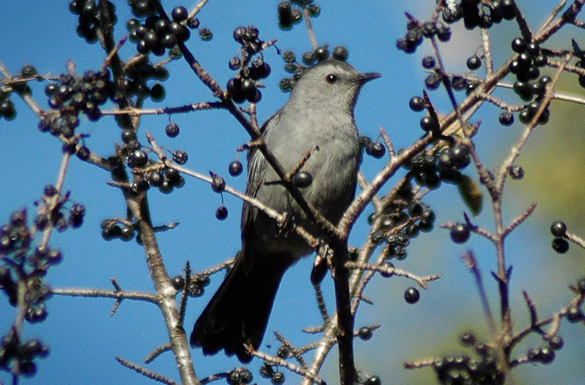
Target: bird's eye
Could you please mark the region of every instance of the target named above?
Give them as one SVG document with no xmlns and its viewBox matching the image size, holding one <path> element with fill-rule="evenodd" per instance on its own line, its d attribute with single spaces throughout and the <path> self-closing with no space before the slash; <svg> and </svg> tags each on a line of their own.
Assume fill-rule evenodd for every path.
<svg viewBox="0 0 585 385">
<path fill-rule="evenodd" d="M 337 76 L 334 74 L 328 74 L 326 77 L 326 81 L 330 84 L 332 84 L 336 82 L 337 80 Z"/>
</svg>

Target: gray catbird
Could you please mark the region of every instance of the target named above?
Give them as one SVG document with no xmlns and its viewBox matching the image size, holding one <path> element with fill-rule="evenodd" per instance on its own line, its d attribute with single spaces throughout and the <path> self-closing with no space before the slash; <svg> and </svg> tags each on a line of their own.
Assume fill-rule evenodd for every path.
<svg viewBox="0 0 585 385">
<path fill-rule="evenodd" d="M 308 69 L 296 83 L 286 104 L 262 126 L 262 136 L 267 146 L 287 171 L 293 170 L 307 153 L 312 153 L 301 170 L 312 175 L 312 184 L 300 189 L 304 198 L 332 223 L 336 225 L 354 196 L 361 155 L 358 132 L 354 120 L 354 107 L 359 90 L 364 83 L 380 76 L 376 73 L 360 73 L 344 61 L 326 60 Z M 214 354 L 223 348 L 228 356 L 235 353 L 241 362 L 248 362 L 251 358 L 243 345 L 247 343 L 257 350 L 263 337 L 276 293 L 284 272 L 301 257 L 311 253 L 311 248 L 296 233 L 278 228 L 275 221 L 244 201 L 242 216 L 242 250 L 238 253 L 235 264 L 228 272 L 224 281 L 195 324 L 190 341 L 192 346 L 201 346 L 204 354 Z M 259 150 L 252 149 L 249 155 L 247 188 L 246 193 L 279 212 L 288 213 L 295 223 L 318 235 L 318 228 L 308 220 L 305 214 L 282 185 L 271 183 L 280 180 Z"/>
</svg>

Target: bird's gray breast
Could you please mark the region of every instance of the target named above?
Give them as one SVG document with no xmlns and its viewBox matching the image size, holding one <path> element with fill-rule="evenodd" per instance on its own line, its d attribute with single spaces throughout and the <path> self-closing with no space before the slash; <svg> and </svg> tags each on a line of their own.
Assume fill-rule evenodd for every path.
<svg viewBox="0 0 585 385">
<path fill-rule="evenodd" d="M 312 204 L 327 219 L 334 224 L 338 222 L 354 196 L 360 154 L 358 133 L 351 115 L 337 114 L 319 114 L 326 119 L 312 119 L 310 114 L 276 114 L 266 127 L 264 137 L 267 147 L 271 150 L 287 172 L 295 169 L 306 155 L 311 154 L 301 170 L 312 174 L 312 184 L 300 190 L 306 200 Z M 299 224 L 311 231 L 317 230 L 308 221 L 305 214 L 282 185 L 267 183 L 279 180 L 277 175 L 258 151 L 250 162 L 259 162 L 250 166 L 264 170 L 257 183 L 256 198 L 272 208 L 292 215 L 295 224 Z M 311 251 L 298 237 L 281 232 L 273 221 L 263 215 L 256 212 L 253 219 L 258 246 L 276 251 L 295 249 L 299 257 Z"/>
</svg>

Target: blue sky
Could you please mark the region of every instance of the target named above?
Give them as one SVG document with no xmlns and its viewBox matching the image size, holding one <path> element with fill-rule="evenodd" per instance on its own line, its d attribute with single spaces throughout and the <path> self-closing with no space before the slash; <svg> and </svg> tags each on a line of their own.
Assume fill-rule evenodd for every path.
<svg viewBox="0 0 585 385">
<path fill-rule="evenodd" d="M 355 326 L 383 323 L 371 341 L 356 340 L 357 363 L 366 373 L 379 375 L 384 383 L 408 384 L 428 380 L 429 369 L 411 373 L 401 368 L 401 363 L 462 350 L 456 345 L 457 333 L 472 327 L 488 335 L 473 281 L 458 257 L 468 246 L 477 253 L 490 294 L 495 295 L 495 284 L 488 275 L 495 267 L 493 246 L 475 237 L 463 247 L 450 243 L 447 231 L 439 229 L 415 240 L 409 248 L 409 257 L 397 266 L 421 275 L 440 274 L 444 277 L 430 286 L 416 306 L 405 304 L 402 292 L 413 283 L 402 279 L 374 279 L 366 293 L 377 305 L 361 307 Z M 361 92 L 355 118 L 362 134 L 376 137 L 379 125 L 385 128 L 397 149 L 407 146 L 423 134 L 417 125 L 421 115 L 408 110 L 408 99 L 421 92 L 425 75 L 419 61 L 431 51 L 425 46 L 412 56 L 395 50 L 395 41 L 405 33 L 404 10 L 422 19 L 429 18 L 434 1 L 377 1 L 349 2 L 321 1 L 322 15 L 312 21 L 319 44 L 344 45 L 350 50 L 349 62 L 361 72 L 380 72 L 384 77 L 368 84 Z M 39 325 L 24 325 L 27 338 L 39 338 L 52 349 L 49 357 L 38 361 L 38 375 L 22 383 L 39 384 L 66 384 L 151 383 L 114 361 L 116 355 L 137 363 L 167 338 L 158 309 L 149 304 L 124 300 L 114 317 L 110 316 L 113 300 L 68 298 L 55 296 L 48 302 L 49 318 Z M 85 205 L 87 213 L 83 228 L 53 235 L 50 244 L 63 251 L 64 261 L 47 275 L 47 283 L 54 287 L 110 288 L 109 278 L 115 277 L 123 289 L 153 291 L 141 248 L 134 242 L 103 241 L 99 224 L 105 218 L 126 216 L 121 192 L 106 185 L 110 175 L 73 158 L 64 184 L 74 201 Z M 240 246 L 239 225 L 241 202 L 227 194 L 223 196 L 230 213 L 226 221 L 216 221 L 214 214 L 222 199 L 203 183 L 188 178 L 185 187 L 167 196 L 154 191 L 148 195 L 155 225 L 181 222 L 177 229 L 159 234 L 158 239 L 170 276 L 178 275 L 188 259 L 196 272 L 233 256 Z M 68 12 L 66 2 L 4 0 L 0 8 L 0 61 L 14 74 L 26 63 L 34 65 L 41 74 L 63 74 L 67 60 L 73 60 L 79 73 L 100 67 L 105 55 L 98 45 L 89 46 L 75 34 L 77 18 Z M 44 185 L 55 182 L 61 155 L 59 141 L 38 131 L 36 118 L 17 97 L 12 97 L 19 114 L 13 122 L 0 121 L 0 198 L 0 222 L 5 224 L 11 212 L 24 206 L 33 214 L 33 202 L 41 197 Z M 525 289 L 532 293 L 542 315 L 549 314 L 571 298 L 567 286 L 583 274 L 582 255 L 574 246 L 562 260 L 549 249 L 551 213 L 537 210 L 532 220 L 509 239 L 508 254 L 515 267 L 511 293 L 518 330 L 528 321 L 520 292 Z M 212 42 L 201 42 L 194 32 L 188 46 L 201 63 L 223 86 L 233 74 L 227 67 L 229 58 L 236 54 L 237 45 L 232 38 L 232 30 L 239 25 L 257 25 L 262 40 L 277 39 L 279 50 L 293 49 L 299 56 L 311 47 L 302 23 L 285 32 L 277 28 L 276 1 L 258 0 L 247 6 L 234 1 L 210 1 L 200 14 L 201 25 L 214 31 Z M 224 111 L 205 111 L 171 117 L 182 128 L 178 139 L 169 139 L 163 132 L 169 117 L 144 117 L 138 134 L 143 144 L 146 129 L 165 147 L 185 150 L 189 155 L 187 166 L 203 174 L 210 170 L 224 175 L 228 184 L 243 191 L 246 177 L 230 178 L 226 169 L 236 155 L 235 149 L 249 139 L 243 129 Z M 298 332 L 304 327 L 318 324 L 320 320 L 308 277 L 312 263 L 308 257 L 289 271 L 281 285 L 263 345 L 272 342 L 270 330 L 276 329 L 298 344 L 310 343 L 313 337 Z M 585 358 L 581 328 L 571 325 L 561 328 L 566 346 L 552 365 L 518 369 L 517 383 L 554 383 L 577 384 L 585 374 L 579 364 Z M 183 60 L 170 62 L 166 99 L 157 105 L 149 101 L 145 107 L 174 106 L 213 100 L 210 92 L 194 77 Z M 497 126 L 494 109 L 486 109 L 477 148 L 492 168 L 519 132 Z M 284 73 L 282 60 L 274 49 L 268 49 L 264 58 L 273 67 L 257 111 L 262 122 L 288 100 L 277 86 Z M 455 28 L 453 40 L 442 52 L 449 71 L 463 73 L 465 60 L 480 46 L 479 33 Z M 87 145 L 102 156 L 110 155 L 121 131 L 111 119 L 105 118 L 95 125 L 84 119 L 79 131 L 89 134 Z M 429 194 L 428 201 L 437 213 L 437 223 L 462 220 L 465 208 L 454 187 L 450 186 Z M 221 354 L 205 358 L 195 349 L 193 356 L 199 378 L 240 365 L 234 358 L 228 360 Z M 536 199 L 548 199 L 517 184 L 510 187 L 508 221 Z M 188 331 L 223 277 L 216 276 L 202 298 L 189 300 L 186 322 Z M 511 23 L 496 30 L 494 37 L 503 45 L 495 59 L 501 61 L 510 54 L 508 43 L 517 33 Z M 166 353 L 148 367 L 177 380 L 171 355 Z M 528 21 L 540 26 L 549 1 L 529 2 Z M 3 297 L 0 301 L 0 333 L 6 333 L 15 313 Z M 125 1 L 116 1 L 120 17 L 115 33 L 117 40 L 126 34 L 124 23 L 130 17 Z M 383 161 L 365 157 L 362 172 L 370 179 L 383 165 Z M 359 247 L 368 229 L 362 219 L 349 242 Z M 333 354 L 322 375 L 335 384 L 337 363 Z M 42 83 L 30 84 L 40 106 L 47 108 Z M 493 219 L 488 206 L 476 222 L 492 229 Z M 448 108 L 444 92 L 434 91 L 430 95 L 440 108 Z M 328 308 L 334 308 L 330 279 L 324 286 Z M 264 383 L 256 370 L 261 363 L 255 362 L 251 366 L 256 382 Z M 128 58 L 134 49 L 129 43 L 120 52 Z M 166 0 L 166 6 L 193 5 Z M 0 371 L 0 381 L 10 382 L 8 375 Z M 297 382 L 291 373 L 284 372 L 292 383 Z M 535 338 L 525 349 L 539 343 Z M 545 138 L 535 137 L 535 146 Z M 558 44 L 568 47 L 567 38 Z M 554 127 L 555 115 L 547 127 Z"/>
</svg>

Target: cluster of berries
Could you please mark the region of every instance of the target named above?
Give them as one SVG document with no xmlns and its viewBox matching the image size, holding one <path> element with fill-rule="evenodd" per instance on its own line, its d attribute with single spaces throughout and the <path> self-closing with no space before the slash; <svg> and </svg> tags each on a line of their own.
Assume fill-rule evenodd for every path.
<svg viewBox="0 0 585 385">
<path fill-rule="evenodd" d="M 253 375 L 247 368 L 241 367 L 242 368 L 237 368 L 230 371 L 226 379 L 227 384 L 232 385 L 236 385 L 247 384 L 251 383 L 253 379 Z"/>
<path fill-rule="evenodd" d="M 102 238 L 107 241 L 119 238 L 124 241 L 129 241 L 133 239 L 135 234 L 134 228 L 132 225 L 124 224 L 121 227 L 116 220 L 111 219 L 107 219 L 102 221 L 101 225 L 102 233 Z"/>
<path fill-rule="evenodd" d="M 536 112 L 540 107 L 540 101 L 544 96 L 544 92 L 547 85 L 553 80 L 548 76 L 544 76 L 540 77 L 540 72 L 539 68 L 547 65 L 547 59 L 538 44 L 534 42 L 527 42 L 521 38 L 515 38 L 511 44 L 512 49 L 518 56 L 510 63 L 509 68 L 510 72 L 515 75 L 516 80 L 513 86 L 514 92 L 524 101 L 536 100 L 527 105 L 521 111 L 519 115 L 519 120 L 525 124 L 529 123 L 533 118 Z M 549 111 L 548 106 L 539 117 L 538 124 L 546 124 L 549 119 Z"/>
<path fill-rule="evenodd" d="M 435 220 L 435 213 L 427 204 L 420 202 L 413 202 L 407 205 L 397 200 L 395 203 L 389 205 L 379 214 L 373 214 L 367 219 L 371 223 L 378 217 L 382 218 L 380 228 L 375 231 L 371 234 L 371 238 L 374 243 L 379 244 L 385 242 L 387 246 L 385 252 L 388 259 L 404 260 L 407 256 L 407 248 L 410 244 L 411 239 L 417 237 L 421 231 L 428 232 L 432 230 Z M 400 189 L 406 191 L 412 187 L 407 181 Z"/>
<path fill-rule="evenodd" d="M 554 251 L 560 254 L 566 253 L 569 249 L 569 244 L 565 237 L 566 237 L 567 227 L 565 223 L 561 221 L 556 221 L 552 223 L 550 231 L 555 238 L 552 243 L 552 247 Z"/>
<path fill-rule="evenodd" d="M 147 173 L 146 179 L 151 187 L 158 187 L 159 191 L 163 193 L 168 194 L 172 192 L 174 188 L 181 188 L 185 185 L 185 180 L 183 176 L 176 170 L 171 168 L 164 168 L 164 169 Z"/>
<path fill-rule="evenodd" d="M 15 107 L 13 103 L 9 98 L 13 88 L 3 83 L 0 87 L 0 118 L 3 118 L 9 121 L 14 120 L 16 116 L 16 111 Z"/>
<path fill-rule="evenodd" d="M 9 333 L 2 338 L 0 348 L 0 367 L 12 373 L 26 377 L 33 377 L 36 373 L 36 364 L 32 361 L 37 357 L 46 357 L 49 353 L 49 349 L 45 346 L 37 339 L 31 339 L 25 342 L 21 342 L 15 330 L 11 329 Z"/>
<path fill-rule="evenodd" d="M 477 355 L 476 359 L 464 354 L 456 355 L 449 355 L 439 359 L 434 360 L 433 367 L 441 384 L 476 385 L 485 385 L 502 383 L 504 379 L 504 374 L 499 370 L 498 365 L 497 351 L 485 343 L 477 342 L 472 333 L 464 333 L 461 337 L 461 341 L 463 345 L 472 347 Z"/>
<path fill-rule="evenodd" d="M 545 340 L 544 339 L 544 344 L 538 347 L 531 348 L 528 352 L 527 355 L 528 360 L 533 363 L 537 363 L 550 364 L 556 357 L 555 351 L 559 350 L 563 347 L 564 343 L 563 339 L 559 335 L 555 335 Z"/>
<path fill-rule="evenodd" d="M 187 287 L 187 292 L 189 296 L 194 297 L 201 297 L 204 293 L 204 288 L 210 284 L 210 277 L 206 274 L 196 274 L 191 277 L 189 283 Z M 185 279 L 181 276 L 176 276 L 172 278 L 171 282 L 173 286 L 177 291 L 182 291 L 185 287 Z"/>
<path fill-rule="evenodd" d="M 79 15 L 77 30 L 77 34 L 91 44 L 97 42 L 98 38 L 98 28 L 101 22 L 101 17 L 98 5 L 95 0 L 71 0 L 69 4 L 69 11 L 75 15 Z M 116 6 L 111 2 L 106 0 L 106 5 L 114 23 L 117 21 L 116 14 Z"/>
<path fill-rule="evenodd" d="M 303 15 L 301 8 L 306 8 L 311 17 L 315 17 L 319 16 L 321 10 L 317 4 L 313 4 L 313 0 L 303 0 L 301 1 L 284 1 L 278 4 L 277 10 L 278 10 L 279 27 L 284 30 L 288 30 L 292 29 L 293 25 L 301 22 Z M 294 3 L 300 7 L 293 6 Z"/>
<path fill-rule="evenodd" d="M 162 101 L 166 95 L 165 89 L 160 82 L 161 82 L 167 79 L 169 75 L 167 69 L 163 67 L 155 67 L 151 62 L 141 62 L 140 64 L 127 68 L 125 72 L 125 76 L 123 80 L 122 86 L 125 90 L 125 94 L 129 97 L 137 96 L 140 100 L 149 97 L 156 102 Z M 150 87 L 146 84 L 149 80 L 153 80 L 157 82 Z M 130 118 L 127 118 L 128 124 L 119 124 L 123 127 L 131 126 Z"/>
<path fill-rule="evenodd" d="M 147 171 L 144 175 L 143 179 L 137 182 L 132 182 L 129 187 L 129 192 L 136 194 L 146 191 L 151 187 L 158 187 L 159 191 L 169 195 L 175 188 L 180 188 L 184 186 L 185 180 L 176 169 L 166 168 Z M 149 164 L 149 160 L 147 152 L 137 138 L 135 129 L 130 128 L 126 128 L 122 130 L 122 139 L 125 144 L 123 149 L 124 159 L 127 166 L 131 168 L 143 168 Z M 182 150 L 176 150 L 171 152 L 172 160 L 178 164 L 185 164 L 188 160 L 188 154 Z M 179 126 L 172 122 L 167 125 L 166 132 L 169 137 L 173 137 L 177 136 L 179 132 Z M 112 170 L 113 174 L 123 173 L 123 161 L 113 165 Z M 114 176 L 114 180 L 123 180 L 126 178 L 118 178 Z"/>
<path fill-rule="evenodd" d="M 274 370 L 273 366 L 265 362 L 263 366 L 261 366 L 259 371 L 261 376 L 264 378 L 270 379 L 272 384 L 281 384 L 285 382 L 285 376 L 283 372 L 278 371 Z"/>
<path fill-rule="evenodd" d="M 435 37 L 440 41 L 445 42 L 449 41 L 451 37 L 451 28 L 440 22 L 436 22 L 430 21 L 421 23 L 408 14 L 409 19 L 407 25 L 407 32 L 405 36 L 397 40 L 396 45 L 398 49 L 410 54 L 415 52 L 418 46 L 422 44 L 424 37 L 429 39 Z"/>
<path fill-rule="evenodd" d="M 517 14 L 516 6 L 514 0 L 498 0 L 483 3 L 479 0 L 462 0 L 458 6 L 454 1 L 450 1 L 448 6 L 444 7 L 442 14 L 444 19 L 448 22 L 453 22 L 463 17 L 465 28 L 472 30 L 477 27 L 482 28 L 491 28 L 493 24 L 499 23 L 503 20 L 513 20 Z"/>
<path fill-rule="evenodd" d="M 442 181 L 457 184 L 461 179 L 461 171 L 469 165 L 471 161 L 468 149 L 462 145 L 453 144 L 449 147 L 445 147 L 437 153 L 430 153 L 422 152 L 414 156 L 405 164 L 405 168 L 409 171 L 409 176 L 413 178 L 419 185 L 433 189 L 437 188 Z"/>
<path fill-rule="evenodd" d="M 50 214 L 41 214 L 46 218 L 41 220 L 40 215 L 35 218 L 35 229 L 28 226 L 27 221 L 27 213 L 24 208 L 11 214 L 9 223 L 0 227 L 0 285 L 0 289 L 8 298 L 8 303 L 12 306 L 24 306 L 25 310 L 24 318 L 27 322 L 36 323 L 45 320 L 48 314 L 46 308 L 45 302 L 51 295 L 50 289 L 43 284 L 42 277 L 46 276 L 48 268 L 61 262 L 62 254 L 57 250 L 33 245 L 33 232 L 41 230 L 50 223 L 56 226 L 63 220 L 64 204 L 67 200 L 63 200 Z M 38 357 L 46 357 L 49 350 L 38 340 L 21 341 L 14 328 L 7 335 L 3 336 L 0 342 L 0 368 L 25 377 L 32 377 L 36 372 L 36 364 L 32 361 Z M 85 209 L 80 205 L 74 204 L 70 210 L 69 221 L 71 226 L 77 227 L 81 225 Z M 44 199 L 55 197 L 56 191 L 53 186 L 46 186 Z M 25 303 L 18 303 L 22 298 Z"/>
<path fill-rule="evenodd" d="M 53 225 L 60 233 L 66 230 L 69 225 L 74 228 L 78 228 L 83 224 L 83 220 L 85 215 L 85 207 L 82 205 L 74 202 L 68 210 L 64 205 L 65 202 L 61 202 L 50 212 L 37 214 L 34 223 L 38 230 L 44 230 L 49 225 Z M 44 199 L 53 197 L 58 193 L 53 185 L 46 185 L 44 192 Z"/>
<path fill-rule="evenodd" d="M 234 102 L 241 103 L 247 100 L 251 103 L 255 103 L 259 102 L 262 96 L 257 86 L 257 81 L 268 77 L 271 72 L 270 66 L 265 62 L 261 53 L 264 42 L 259 39 L 259 31 L 255 26 L 251 25 L 247 27 L 238 27 L 234 30 L 233 39 L 241 45 L 241 56 L 236 56 L 229 60 L 229 68 L 238 71 L 237 75 L 228 81 L 227 86 L 227 91 Z"/>
<path fill-rule="evenodd" d="M 88 70 L 83 76 L 76 76 L 68 74 L 61 75 L 57 83 L 49 83 L 45 88 L 45 93 L 49 98 L 49 106 L 55 110 L 45 114 L 39 123 L 39 129 L 44 132 L 48 131 L 55 136 L 61 135 L 67 138 L 73 137 L 75 129 L 79 124 L 79 112 L 85 113 L 90 120 L 95 121 L 101 117 L 100 107 L 110 98 L 114 100 L 122 95 L 116 95 L 114 85 L 110 78 L 110 73 L 106 68 L 97 72 Z"/>
<path fill-rule="evenodd" d="M 147 54 L 151 52 L 158 56 L 164 55 L 167 49 L 171 49 L 179 43 L 183 43 L 190 38 L 190 30 L 184 24 L 194 27 L 198 26 L 198 19 L 192 19 L 188 20 L 188 12 L 185 7 L 179 6 L 174 8 L 171 13 L 172 21 L 164 17 L 157 15 L 155 9 L 151 8 L 146 12 L 141 8 L 137 8 L 137 4 L 143 4 L 139 0 L 133 8 L 134 14 L 139 17 L 143 16 L 147 16 L 142 25 L 138 19 L 133 18 L 128 21 L 127 26 L 130 33 L 129 40 L 137 44 L 137 51 L 142 54 Z"/>
<path fill-rule="evenodd" d="M 62 257 L 59 251 L 46 248 L 32 248 L 32 238 L 31 231 L 27 225 L 27 215 L 25 209 L 12 213 L 10 224 L 0 227 L 0 255 L 8 261 L 9 257 L 13 266 L 20 266 L 20 273 L 30 276 L 41 277 L 45 275 L 51 265 L 60 263 Z M 65 208 L 65 203 L 70 201 L 65 200 L 57 204 L 55 208 L 48 213 L 41 213 L 36 216 L 34 222 L 36 230 L 41 231 L 50 225 L 54 226 L 58 231 L 62 232 L 70 226 L 76 228 L 81 226 L 85 213 L 84 205 L 73 204 L 70 209 Z M 45 191 L 45 198 L 56 193 L 47 190 L 54 190 L 53 186 L 46 186 Z M 6 290 L 8 286 L 2 286 Z"/>
</svg>

